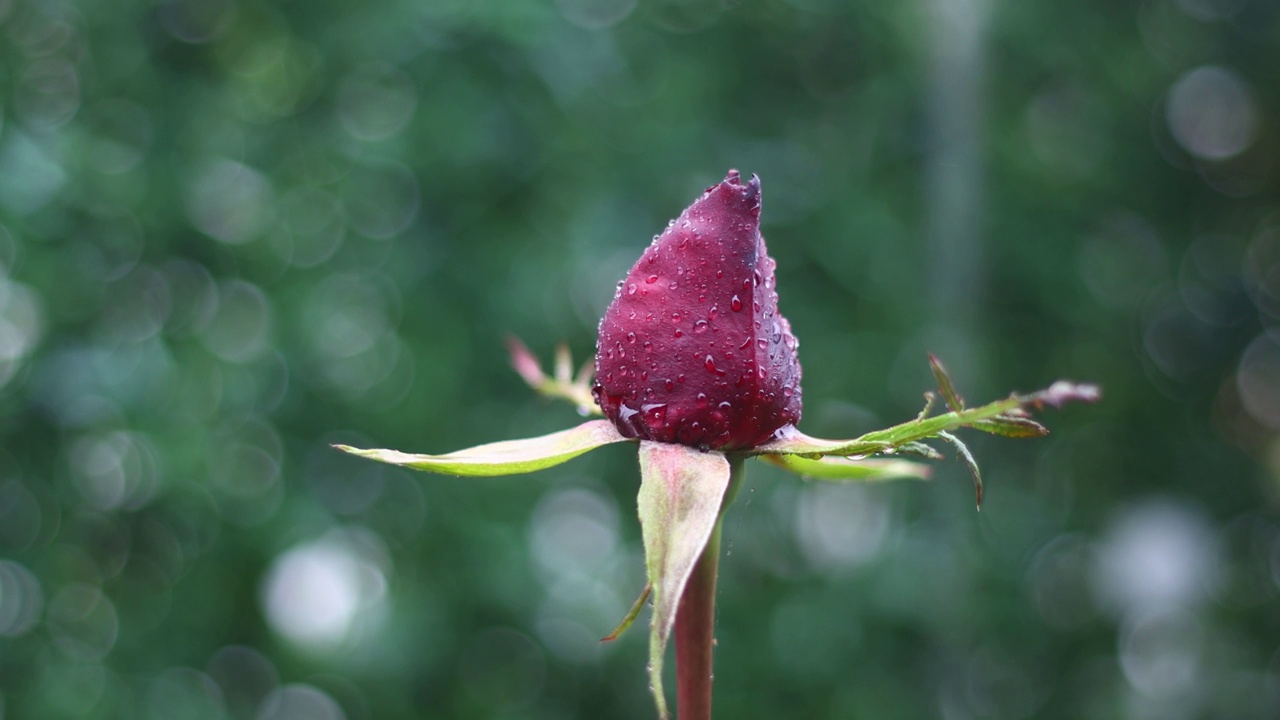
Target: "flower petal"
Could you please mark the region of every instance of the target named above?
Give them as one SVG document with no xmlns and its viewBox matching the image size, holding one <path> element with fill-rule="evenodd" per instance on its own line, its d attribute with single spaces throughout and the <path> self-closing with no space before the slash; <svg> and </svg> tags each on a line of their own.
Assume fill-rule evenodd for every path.
<svg viewBox="0 0 1280 720">
<path fill-rule="evenodd" d="M 665 649 L 675 621 L 679 602 L 690 576 L 715 528 L 731 475 L 729 462 L 723 454 L 703 451 L 681 445 L 643 441 L 640 446 L 641 487 L 637 498 L 646 558 L 646 567 L 654 598 L 650 640 L 650 684 L 661 718 L 667 718 L 667 707 L 662 685 L 662 668 Z"/>
<path fill-rule="evenodd" d="M 857 460 L 841 457 L 825 457 L 814 459 L 793 455 L 763 455 L 761 460 L 809 479 L 829 481 L 861 481 L 870 482 L 909 478 L 930 479 L 932 467 L 901 459 L 861 459 Z"/>
<path fill-rule="evenodd" d="M 441 455 L 410 454 L 388 449 L 361 449 L 340 445 L 333 446 L 345 452 L 382 462 L 425 471 L 462 476 L 497 476 L 527 473 L 555 466 L 600 446 L 629 440 L 618 433 L 613 424 L 606 420 L 593 420 L 571 429 L 536 437 L 490 443 Z"/>
</svg>

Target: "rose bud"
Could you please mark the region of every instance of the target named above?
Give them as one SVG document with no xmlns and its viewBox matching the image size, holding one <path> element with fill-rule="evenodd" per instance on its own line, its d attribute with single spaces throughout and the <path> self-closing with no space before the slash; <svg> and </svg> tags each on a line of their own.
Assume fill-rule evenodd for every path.
<svg viewBox="0 0 1280 720">
<path fill-rule="evenodd" d="M 779 428 L 799 422 L 801 414 L 800 367 L 789 323 L 779 312 L 774 276 L 775 261 L 769 257 L 759 227 L 761 200 L 758 176 L 744 184 L 736 170 L 730 170 L 725 180 L 709 188 L 650 244 L 622 283 L 599 325 L 594 394 L 606 417 L 627 437 L 713 449 L 730 450 L 752 448 L 769 440 Z"/>
</svg>

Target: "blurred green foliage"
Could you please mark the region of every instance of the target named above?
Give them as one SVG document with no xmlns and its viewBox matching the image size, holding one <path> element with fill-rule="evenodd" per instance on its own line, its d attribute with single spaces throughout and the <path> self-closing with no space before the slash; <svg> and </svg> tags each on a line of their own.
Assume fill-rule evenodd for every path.
<svg viewBox="0 0 1280 720">
<path fill-rule="evenodd" d="M 718 631 L 717 707 L 722 718 L 1273 718 L 1280 701 L 1280 202 L 1280 6 L 1269 0 L 849 3 L 832 0 L 426 0 L 412 2 L 0 0 L 0 716 L 7 718 L 393 719 L 400 718 L 649 718 L 643 632 L 598 645 L 644 583 L 635 509 L 635 450 L 612 447 L 535 476 L 482 481 L 412 475 L 337 455 L 330 442 L 432 452 L 568 427 L 573 410 L 537 399 L 506 366 L 501 336 L 514 331 L 543 356 L 562 338 L 584 355 L 615 284 L 655 231 L 731 166 L 763 178 L 765 225 L 787 315 L 802 343 L 808 433 L 844 437 L 913 416 L 931 383 L 925 351 L 939 352 L 973 402 L 1069 376 L 1103 384 L 1107 402 L 1045 417 L 1054 434 L 1039 442 L 973 438 L 988 481 L 988 503 L 975 515 L 964 467 L 951 461 L 933 481 L 851 489 L 804 484 L 760 465 L 727 520 Z"/>
</svg>

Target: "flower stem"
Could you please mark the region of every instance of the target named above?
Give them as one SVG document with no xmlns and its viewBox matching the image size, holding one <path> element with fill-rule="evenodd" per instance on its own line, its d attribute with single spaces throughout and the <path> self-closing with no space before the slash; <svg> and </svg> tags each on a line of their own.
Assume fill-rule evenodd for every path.
<svg viewBox="0 0 1280 720">
<path fill-rule="evenodd" d="M 678 607 L 674 630 L 676 649 L 677 695 L 677 720 L 711 720 L 715 605 L 715 598 L 723 514 L 734 498 L 744 476 L 744 456 L 729 455 L 731 473 L 729 483 L 715 527 L 688 581 Z"/>
</svg>

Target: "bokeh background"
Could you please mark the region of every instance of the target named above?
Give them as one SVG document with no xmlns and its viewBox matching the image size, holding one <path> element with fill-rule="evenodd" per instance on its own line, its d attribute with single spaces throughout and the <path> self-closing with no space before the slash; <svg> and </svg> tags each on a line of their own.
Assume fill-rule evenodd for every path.
<svg viewBox="0 0 1280 720">
<path fill-rule="evenodd" d="M 722 718 L 1219 718 L 1275 720 L 1280 702 L 1280 5 L 1269 0 L 1094 0 L 1064 4 L 984 0 L 420 0 L 392 2 L 213 0 L 0 0 L 0 717 L 22 719 L 362 720 L 412 718 L 651 718 L 644 631 L 599 645 L 643 585 L 633 449 L 613 446 L 539 475 L 478 481 L 415 475 L 337 455 L 330 442 L 431 452 L 569 427 L 574 409 L 535 398 L 507 367 L 501 339 L 513 332 L 546 357 L 559 339 L 589 358 L 597 320 L 620 279 L 653 234 L 731 166 L 763 178 L 765 229 L 805 368 L 806 431 L 844 437 L 914 416 L 931 385 L 925 352 L 939 352 L 971 401 L 1037 388 L 1063 377 L 1102 383 L 1106 403 L 1046 414 L 1053 435 L 1036 441 L 971 438 L 989 485 L 979 514 L 963 467 L 943 462 L 934 481 L 859 487 L 814 485 L 756 466 L 727 521 L 718 628 L 717 707 Z"/>
</svg>

